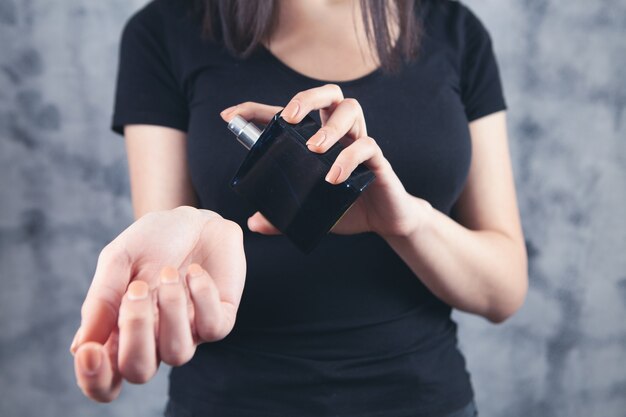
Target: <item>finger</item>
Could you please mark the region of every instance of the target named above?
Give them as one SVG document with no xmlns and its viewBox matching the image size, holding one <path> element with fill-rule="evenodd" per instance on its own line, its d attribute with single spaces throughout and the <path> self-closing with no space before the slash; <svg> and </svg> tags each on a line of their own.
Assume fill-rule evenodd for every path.
<svg viewBox="0 0 626 417">
<path fill-rule="evenodd" d="M 114 240 L 102 250 L 99 256 L 93 280 L 81 310 L 81 321 L 80 332 L 73 347 L 74 352 L 83 342 L 92 341 L 104 344 L 108 339 L 116 325 L 121 300 L 130 280 L 130 260 L 125 251 L 117 246 Z"/>
<path fill-rule="evenodd" d="M 223 219 L 218 221 L 213 221 L 205 227 L 201 239 L 202 253 L 197 255 L 203 259 L 203 265 L 217 290 L 224 314 L 219 332 L 212 335 L 215 340 L 225 337 L 232 329 L 236 311 L 241 299 L 246 277 L 246 259 L 244 249 L 242 228 L 235 222 Z M 200 291 L 194 286 L 197 282 L 192 279 L 188 283 L 191 299 L 194 306 L 195 316 L 201 315 L 196 308 L 200 308 L 201 312 L 204 304 L 201 300 L 208 298 L 201 295 L 208 291 L 201 286 Z M 203 326 L 200 331 L 207 340 L 211 340 L 212 331 L 204 333 L 204 329 L 211 327 Z M 203 324 L 202 319 L 194 319 L 197 328 L 197 323 Z M 192 288 L 197 290 L 194 295 Z M 202 317 L 208 317 L 205 313 Z"/>
<path fill-rule="evenodd" d="M 346 180 L 359 164 L 363 163 L 375 173 L 384 167 L 387 162 L 382 153 L 382 151 L 373 138 L 369 137 L 364 137 L 357 140 L 352 144 L 344 149 L 337 157 L 326 176 L 325 180 L 332 184 L 339 184 Z"/>
<path fill-rule="evenodd" d="M 230 122 L 234 117 L 238 115 L 251 122 L 251 121 L 267 124 L 272 119 L 275 114 L 282 110 L 282 107 L 263 104 L 255 102 L 245 102 L 223 110 L 220 114 L 224 121 Z"/>
<path fill-rule="evenodd" d="M 342 91 L 340 87 L 334 84 L 327 84 L 323 86 L 310 89 L 297 93 L 283 109 L 281 116 L 284 120 L 290 123 L 298 123 L 311 111 L 334 106 L 338 104 L 344 99 Z"/>
<path fill-rule="evenodd" d="M 95 342 L 87 342 L 78 347 L 75 353 L 74 359 L 76 380 L 78 385 L 86 396 L 93 400 L 101 402 L 109 402 L 113 400 L 118 396 L 121 386 L 121 379 L 117 373 L 105 346 Z"/>
<path fill-rule="evenodd" d="M 249 217 L 247 223 L 248 227 L 251 231 L 263 234 L 270 235 L 274 235 L 281 234 L 280 230 L 271 224 L 260 212 L 256 212 L 253 216 Z"/>
<path fill-rule="evenodd" d="M 119 343 L 118 362 L 120 372 L 124 378 L 133 383 L 146 383 L 157 371 L 153 303 L 147 282 L 137 280 L 132 282 L 128 287 L 128 291 L 124 297 L 120 309 L 119 326 Z"/>
<path fill-rule="evenodd" d="M 180 279 L 178 271 L 172 267 L 164 267 L 160 274 L 161 284 L 158 289 L 159 326 L 158 345 L 159 356 L 162 361 L 173 366 L 179 366 L 189 361 L 192 357 L 195 350 L 191 332 L 188 310 L 187 295 Z"/>
<path fill-rule="evenodd" d="M 233 329 L 235 312 L 231 310 L 229 303 L 222 302 L 217 286 L 206 270 L 197 264 L 191 264 L 188 269 L 187 274 L 187 281 L 195 312 L 195 329 L 200 340 L 206 342 L 221 340 Z"/>
<path fill-rule="evenodd" d="M 78 346 L 78 339 L 80 338 L 81 332 L 81 328 L 79 327 L 75 334 L 71 343 L 70 350 L 70 352 L 74 355 Z"/>
<path fill-rule="evenodd" d="M 346 135 L 353 139 L 359 138 L 363 136 L 367 136 L 367 132 L 364 115 L 361 107 L 357 100 L 349 98 L 339 103 L 328 119 L 325 125 L 316 132 L 306 143 L 310 150 L 321 153 L 326 152 L 329 148 Z"/>
</svg>

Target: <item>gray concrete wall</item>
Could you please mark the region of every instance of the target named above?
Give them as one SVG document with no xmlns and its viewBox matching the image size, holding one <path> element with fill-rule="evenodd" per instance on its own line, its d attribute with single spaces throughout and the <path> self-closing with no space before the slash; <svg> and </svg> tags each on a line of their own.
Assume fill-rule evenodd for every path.
<svg viewBox="0 0 626 417">
<path fill-rule="evenodd" d="M 482 415 L 515 417 L 538 416 L 626 416 L 626 58 L 626 1 L 467 0 L 491 30 L 500 62 L 509 106 L 511 142 L 523 219 L 531 257 L 530 270 L 531 285 L 527 303 L 518 315 L 497 328 L 475 317 L 459 315 L 462 342 L 476 386 Z M 126 386 L 120 399 L 111 405 L 96 405 L 83 398 L 75 385 L 68 345 L 78 322 L 78 309 L 86 291 L 100 248 L 132 220 L 123 141 L 109 132 L 118 37 L 124 21 L 144 0 L 0 0 L 0 416 L 157 416 L 165 401 L 166 372 L 146 386 Z"/>
</svg>

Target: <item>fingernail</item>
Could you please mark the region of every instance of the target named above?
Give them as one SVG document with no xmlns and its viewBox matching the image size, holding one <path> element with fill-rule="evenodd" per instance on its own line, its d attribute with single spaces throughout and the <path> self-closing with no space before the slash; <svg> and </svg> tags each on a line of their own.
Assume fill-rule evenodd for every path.
<svg viewBox="0 0 626 417">
<path fill-rule="evenodd" d="M 99 369 L 101 365 L 102 361 L 102 354 L 101 350 L 96 347 L 90 347 L 92 346 L 83 348 L 77 359 L 82 373 L 89 375 L 94 375 Z"/>
<path fill-rule="evenodd" d="M 178 271 L 174 268 L 170 266 L 167 266 L 162 269 L 160 276 L 160 279 L 162 284 L 175 284 L 179 282 L 179 276 Z"/>
<path fill-rule="evenodd" d="M 75 353 L 77 346 L 78 340 L 81 329 L 79 326 L 79 328 L 75 334 L 70 347 L 70 351 L 72 354 Z"/>
<path fill-rule="evenodd" d="M 320 138 L 314 143 L 307 142 L 307 146 L 309 146 L 313 145 L 317 147 L 320 147 L 325 140 L 326 140 L 327 136 L 325 131 L 321 131 L 320 130 L 319 135 Z"/>
<path fill-rule="evenodd" d="M 247 221 L 247 225 L 249 230 L 253 232 L 256 232 L 256 226 L 257 222 L 255 218 L 253 217 L 249 217 Z"/>
<path fill-rule="evenodd" d="M 128 299 L 133 301 L 147 299 L 149 291 L 149 287 L 147 283 L 143 281 L 134 281 L 130 283 L 127 291 L 127 295 Z"/>
<path fill-rule="evenodd" d="M 219 114 L 224 115 L 225 115 L 229 113 L 235 109 L 236 107 L 236 105 L 225 109 Z"/>
<path fill-rule="evenodd" d="M 342 169 L 339 165 L 334 164 L 331 168 L 326 177 L 325 178 L 326 181 L 330 183 L 336 183 L 339 178 L 341 174 L 342 170 Z"/>
<path fill-rule="evenodd" d="M 204 271 L 202 267 L 199 265 L 195 263 L 194 263 L 190 265 L 188 269 L 188 273 L 190 277 L 195 277 L 203 274 Z"/>
<path fill-rule="evenodd" d="M 300 107 L 298 103 L 296 101 L 293 106 L 294 109 L 290 112 L 290 116 L 288 116 L 292 119 L 297 117 Z"/>
</svg>

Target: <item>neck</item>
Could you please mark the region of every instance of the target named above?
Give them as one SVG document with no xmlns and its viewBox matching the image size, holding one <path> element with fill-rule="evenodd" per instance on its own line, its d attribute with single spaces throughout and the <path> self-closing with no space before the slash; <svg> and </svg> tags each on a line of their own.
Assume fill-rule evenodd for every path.
<svg viewBox="0 0 626 417">
<path fill-rule="evenodd" d="M 279 5 L 279 13 L 278 24 L 268 43 L 270 49 L 284 50 L 304 44 L 335 48 L 359 48 L 365 60 L 371 59 L 372 49 L 367 40 L 365 28 L 362 17 L 361 0 L 280 0 Z M 390 19 L 392 38 L 396 40 L 399 33 L 395 25 L 395 19 Z"/>
<path fill-rule="evenodd" d="M 376 48 L 368 42 L 361 12 L 360 0 L 282 0 L 279 4 L 278 24 L 265 46 L 281 61 L 295 71 L 315 79 L 341 81 L 356 79 L 372 72 L 380 66 Z M 395 19 L 390 19 L 392 39 L 398 40 L 399 30 L 394 30 Z"/>
</svg>

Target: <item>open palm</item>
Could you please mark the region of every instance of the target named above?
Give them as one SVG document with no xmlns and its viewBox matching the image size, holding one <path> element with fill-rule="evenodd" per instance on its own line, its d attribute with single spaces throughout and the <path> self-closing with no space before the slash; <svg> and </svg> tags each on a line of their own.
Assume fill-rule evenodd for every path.
<svg viewBox="0 0 626 417">
<path fill-rule="evenodd" d="M 82 321 L 71 348 L 75 356 L 75 368 L 78 384 L 87 396 L 98 401 L 110 401 L 118 396 L 123 379 L 136 383 L 146 382 L 153 376 L 161 360 L 171 365 L 181 365 L 191 359 L 197 344 L 222 339 L 232 330 L 244 285 L 246 269 L 242 233 L 239 226 L 213 212 L 186 207 L 147 214 L 134 223 L 103 249 L 99 258 L 94 278 L 82 308 Z"/>
</svg>

